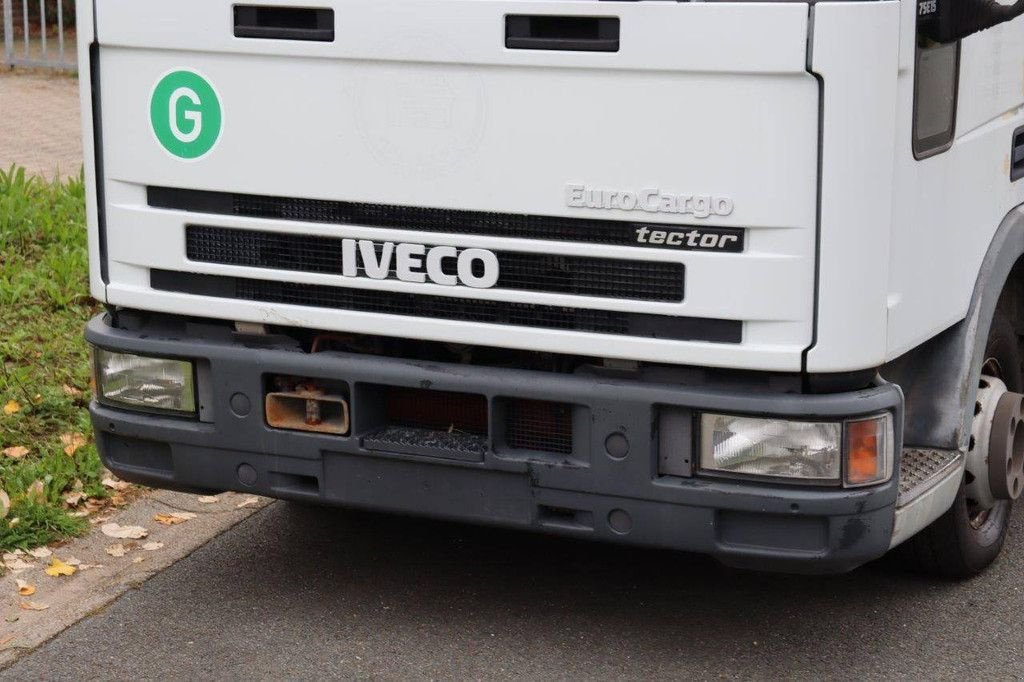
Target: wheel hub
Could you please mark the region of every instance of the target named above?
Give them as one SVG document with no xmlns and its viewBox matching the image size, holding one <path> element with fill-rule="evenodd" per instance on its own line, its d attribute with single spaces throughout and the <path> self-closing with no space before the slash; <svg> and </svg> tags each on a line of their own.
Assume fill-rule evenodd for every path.
<svg viewBox="0 0 1024 682">
<path fill-rule="evenodd" d="M 980 514 L 992 508 L 998 500 L 1016 500 L 1024 490 L 1024 395 L 1010 392 L 1001 380 L 992 376 L 982 375 L 977 396 L 970 445 L 967 458 L 967 499 Z"/>
</svg>

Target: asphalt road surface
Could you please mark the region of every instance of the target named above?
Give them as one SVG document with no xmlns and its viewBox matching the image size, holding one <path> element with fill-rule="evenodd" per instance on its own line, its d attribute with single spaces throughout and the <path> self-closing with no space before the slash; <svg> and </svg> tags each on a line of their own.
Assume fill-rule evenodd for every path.
<svg viewBox="0 0 1024 682">
<path fill-rule="evenodd" d="M 387 679 L 774 678 L 1024 678 L 1024 515 L 1017 513 L 1008 553 L 990 572 L 968 583 L 951 584 L 914 577 L 885 561 L 839 577 L 801 577 L 739 572 L 702 557 L 578 542 L 514 532 L 278 503 L 270 506 L 4 671 L 4 679 L 300 679 L 370 677 Z"/>
</svg>

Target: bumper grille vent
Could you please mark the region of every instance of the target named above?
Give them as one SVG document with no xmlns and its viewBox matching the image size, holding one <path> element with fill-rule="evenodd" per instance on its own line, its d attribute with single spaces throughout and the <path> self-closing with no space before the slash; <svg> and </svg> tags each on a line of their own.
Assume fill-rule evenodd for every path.
<svg viewBox="0 0 1024 682">
<path fill-rule="evenodd" d="M 510 399 L 507 404 L 505 441 L 510 448 L 569 455 L 573 452 L 572 406 L 565 403 L 520 399 Z"/>
</svg>

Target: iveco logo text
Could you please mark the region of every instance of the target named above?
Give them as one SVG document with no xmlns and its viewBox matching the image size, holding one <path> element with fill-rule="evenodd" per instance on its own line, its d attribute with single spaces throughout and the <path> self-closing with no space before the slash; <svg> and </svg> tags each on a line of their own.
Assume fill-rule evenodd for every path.
<svg viewBox="0 0 1024 682">
<path fill-rule="evenodd" d="M 733 212 L 734 202 L 731 198 L 702 195 L 695 195 L 663 193 L 657 188 L 643 189 L 637 192 L 629 191 L 616 191 L 597 189 L 577 184 L 568 184 L 566 190 L 567 206 L 578 208 L 617 209 L 627 211 L 641 211 L 649 213 L 665 213 L 691 215 L 697 218 L 706 218 L 713 215 L 728 216 Z"/>
<path fill-rule="evenodd" d="M 342 239 L 342 275 L 348 277 L 364 276 L 382 281 L 392 275 L 401 281 L 423 283 L 427 281 L 446 286 L 455 286 L 460 284 L 474 288 L 490 288 L 496 285 L 499 275 L 499 264 L 496 254 L 485 249 L 471 248 L 460 250 L 450 246 L 427 247 L 420 244 L 385 242 L 378 244 L 369 240 Z M 454 261 L 454 268 L 445 268 L 445 261 Z"/>
</svg>

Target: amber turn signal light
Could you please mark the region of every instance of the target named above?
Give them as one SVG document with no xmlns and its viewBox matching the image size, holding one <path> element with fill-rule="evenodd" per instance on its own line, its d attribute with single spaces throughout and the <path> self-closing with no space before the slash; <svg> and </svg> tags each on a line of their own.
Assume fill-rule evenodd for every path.
<svg viewBox="0 0 1024 682">
<path fill-rule="evenodd" d="M 892 475 L 892 437 L 891 416 L 887 414 L 866 419 L 850 421 L 845 424 L 846 483 L 852 487 L 884 482 Z"/>
</svg>

